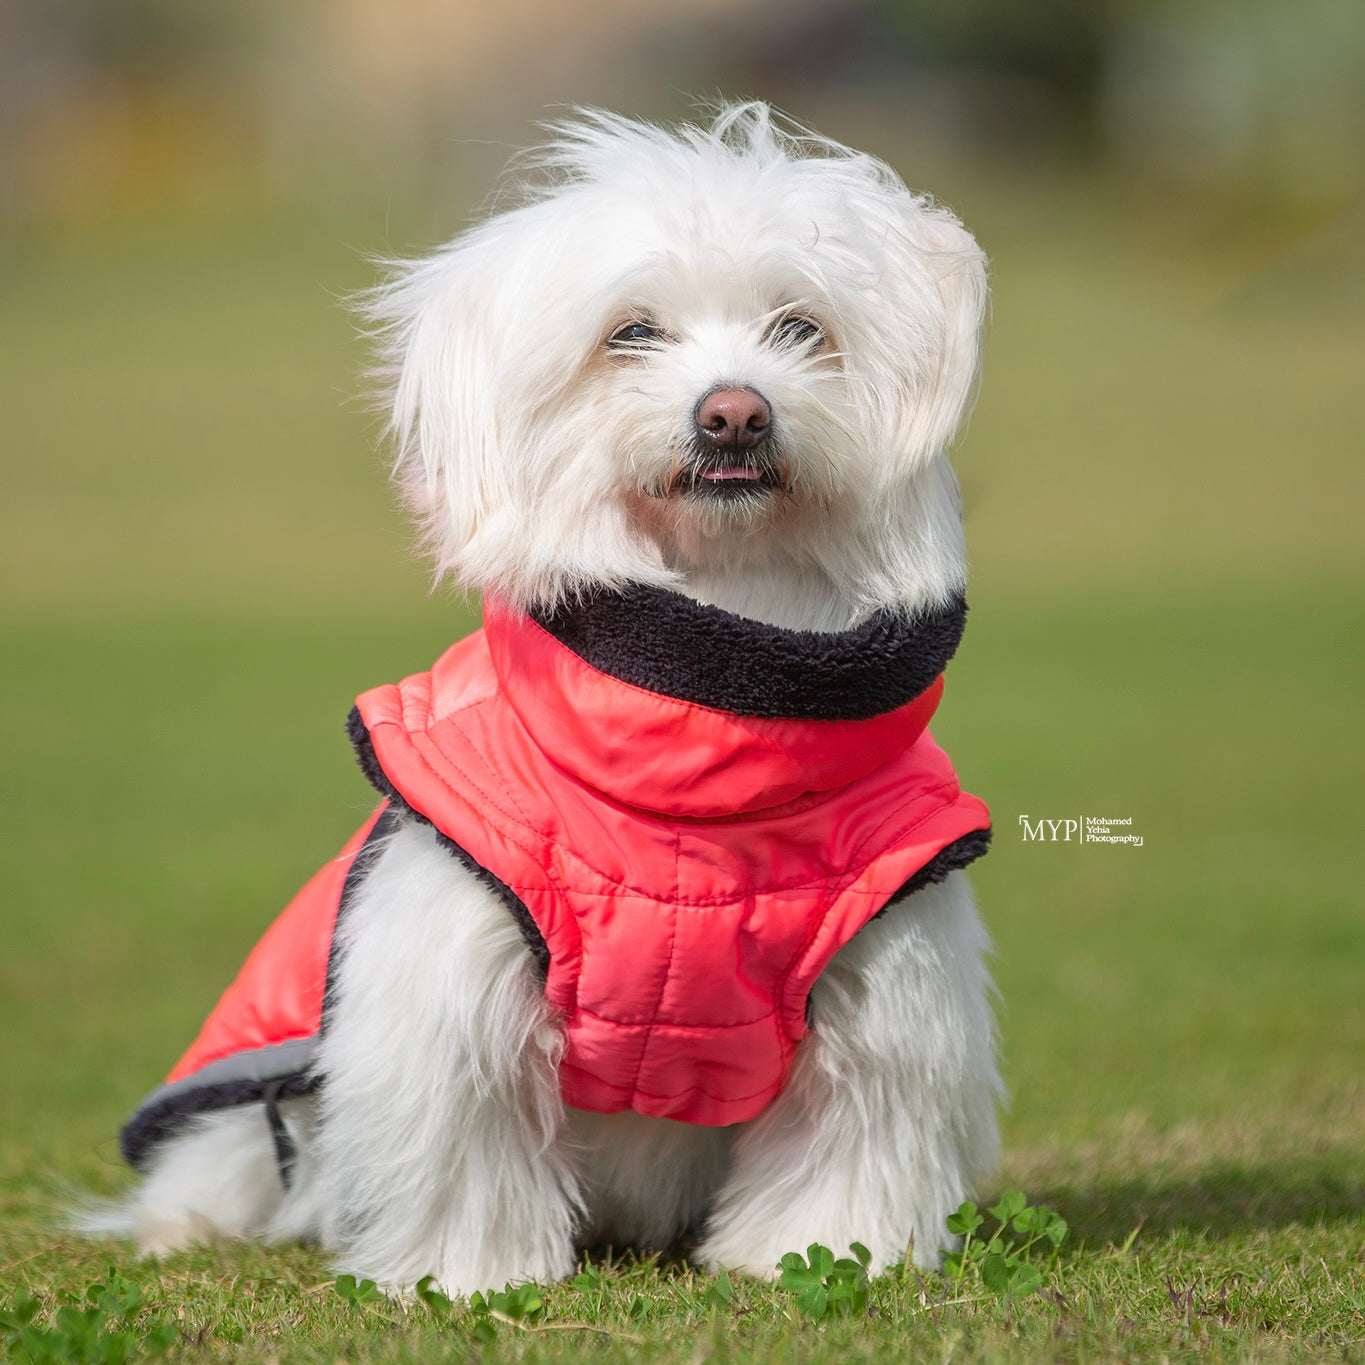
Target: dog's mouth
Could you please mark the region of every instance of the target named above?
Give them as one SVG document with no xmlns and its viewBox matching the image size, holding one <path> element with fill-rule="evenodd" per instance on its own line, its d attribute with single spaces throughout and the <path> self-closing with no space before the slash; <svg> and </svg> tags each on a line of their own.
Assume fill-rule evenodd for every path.
<svg viewBox="0 0 1365 1365">
<path fill-rule="evenodd" d="M 729 502 L 752 500 L 789 491 L 789 473 L 776 452 L 755 450 L 744 452 L 694 451 L 676 462 L 661 495 Z"/>
</svg>

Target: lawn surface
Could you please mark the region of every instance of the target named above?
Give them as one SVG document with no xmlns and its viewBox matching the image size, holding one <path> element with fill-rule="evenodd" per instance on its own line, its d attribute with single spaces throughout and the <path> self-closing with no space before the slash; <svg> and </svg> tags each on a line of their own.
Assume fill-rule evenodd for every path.
<svg viewBox="0 0 1365 1365">
<path fill-rule="evenodd" d="M 996 300 L 982 399 L 959 455 L 974 562 L 971 624 L 935 728 L 969 786 L 991 801 L 998 841 L 973 876 L 995 938 L 1009 1108 L 1003 1168 L 986 1194 L 1017 1186 L 1065 1215 L 1073 1232 L 1042 1293 L 1015 1305 L 915 1278 L 875 1281 L 868 1316 L 817 1326 L 802 1321 L 789 1294 L 737 1279 L 728 1305 L 705 1301 L 708 1282 L 680 1266 L 608 1268 L 598 1288 L 554 1287 L 535 1323 L 495 1326 L 490 1358 L 720 1359 L 1360 1357 L 1365 1336 L 1365 1113 L 1359 700 L 1365 688 L 1365 594 L 1360 565 L 1359 326 L 1281 308 L 1274 243 L 1201 244 L 1194 231 L 1151 240 L 1086 198 L 1074 205 L 1075 236 L 1058 242 L 1038 201 L 997 202 L 966 187 L 955 196 L 995 256 Z M 122 1246 L 77 1244 L 56 1223 L 73 1192 L 118 1189 L 117 1125 L 177 1056 L 263 926 L 370 807 L 340 728 L 355 691 L 423 666 L 473 619 L 445 596 L 428 597 L 371 449 L 373 423 L 352 400 L 360 361 L 334 297 L 369 278 L 352 236 L 328 223 L 256 223 L 152 229 L 19 249 L 0 275 L 0 396 L 9 436 L 0 473 L 0 572 L 6 608 L 0 990 L 0 1309 L 35 1292 L 40 1324 L 114 1264 L 147 1296 L 133 1335 L 174 1322 L 176 1353 L 229 1359 L 460 1358 L 481 1349 L 467 1314 L 441 1325 L 419 1308 L 344 1302 L 315 1251 L 232 1246 L 138 1264 Z M 1130 817 L 1142 848 L 1024 842 L 1018 818 Z"/>
</svg>

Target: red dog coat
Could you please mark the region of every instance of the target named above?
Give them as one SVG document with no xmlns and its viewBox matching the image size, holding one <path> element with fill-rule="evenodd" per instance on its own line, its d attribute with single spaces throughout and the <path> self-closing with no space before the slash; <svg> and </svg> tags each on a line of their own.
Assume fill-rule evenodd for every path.
<svg viewBox="0 0 1365 1365">
<path fill-rule="evenodd" d="M 326 1081 L 309 1068 L 328 1012 L 334 931 L 385 831 L 401 820 L 420 820 L 509 907 L 544 973 L 545 993 L 566 1029 L 559 1081 L 567 1104 L 720 1126 L 753 1118 L 781 1091 L 807 1024 L 808 993 L 833 955 L 891 901 L 983 853 L 990 832 L 986 806 L 961 790 L 949 760 L 924 731 L 942 693 L 941 671 L 962 633 L 962 602 L 910 622 L 882 615 L 853 631 L 832 634 L 778 630 L 657 590 L 637 589 L 533 619 L 489 603 L 484 629 L 450 648 L 429 671 L 361 695 L 350 725 L 363 768 L 388 801 L 306 887 L 262 939 L 187 1054 L 124 1130 L 124 1151 L 135 1165 L 190 1112 L 265 1099 L 275 1123 L 274 1100 Z"/>
</svg>

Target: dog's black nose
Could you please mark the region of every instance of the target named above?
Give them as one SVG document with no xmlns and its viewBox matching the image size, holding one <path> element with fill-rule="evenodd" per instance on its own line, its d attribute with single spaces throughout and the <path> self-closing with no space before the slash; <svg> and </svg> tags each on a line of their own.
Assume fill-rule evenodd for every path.
<svg viewBox="0 0 1365 1365">
<path fill-rule="evenodd" d="M 720 448 L 738 451 L 750 450 L 768 435 L 771 427 L 771 410 L 765 399 L 752 388 L 722 388 L 714 390 L 704 396 L 697 406 L 694 416 L 698 432 L 709 442 Z"/>
</svg>

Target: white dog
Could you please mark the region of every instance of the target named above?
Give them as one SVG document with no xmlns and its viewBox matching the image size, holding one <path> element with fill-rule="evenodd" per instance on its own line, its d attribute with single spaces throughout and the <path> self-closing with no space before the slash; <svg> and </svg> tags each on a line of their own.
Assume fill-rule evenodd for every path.
<svg viewBox="0 0 1365 1365">
<path fill-rule="evenodd" d="M 973 390 L 986 288 L 983 255 L 959 221 L 871 158 L 775 122 L 766 105 L 748 103 L 674 132 L 593 113 L 560 127 L 523 202 L 396 273 L 367 303 L 380 336 L 399 478 L 441 572 L 486 595 L 490 643 L 459 645 L 434 674 L 365 696 L 353 733 L 391 806 L 318 884 L 342 915 L 313 1014 L 230 1043 L 210 1037 L 125 1130 L 125 1147 L 145 1177 L 125 1202 L 90 1225 L 162 1250 L 212 1236 L 316 1239 L 349 1271 L 398 1290 L 431 1273 L 450 1293 L 567 1275 L 584 1244 L 666 1248 L 686 1237 L 698 1262 L 767 1275 L 789 1249 L 863 1241 L 879 1270 L 907 1254 L 930 1266 L 950 1241 L 943 1222 L 996 1157 L 996 1073 L 985 936 L 960 867 L 984 849 L 987 823 L 922 730 L 961 627 L 964 557 L 956 483 L 945 455 Z M 448 759 L 485 798 L 490 834 L 475 815 L 454 831 L 422 785 Z M 570 735 L 511 761 L 522 723 Z M 629 1071 L 655 1045 L 669 1096 Z M 624 957 L 601 969 L 602 943 L 631 915 Z M 762 938 L 791 903 L 801 942 Z M 494 738 L 469 728 L 500 687 Z M 427 700 L 457 728 L 428 741 Z M 663 967 L 643 940 L 667 920 Z M 771 954 L 785 955 L 769 983 L 753 983 Z M 763 1002 L 737 1022 L 735 991 Z M 718 792 L 734 792 L 734 816 L 712 810 Z M 591 817 L 597 835 L 560 848 Z M 710 899 L 681 889 L 705 873 Z M 689 959 L 678 936 L 701 922 Z M 733 921 L 699 915 L 738 905 Z"/>
</svg>

